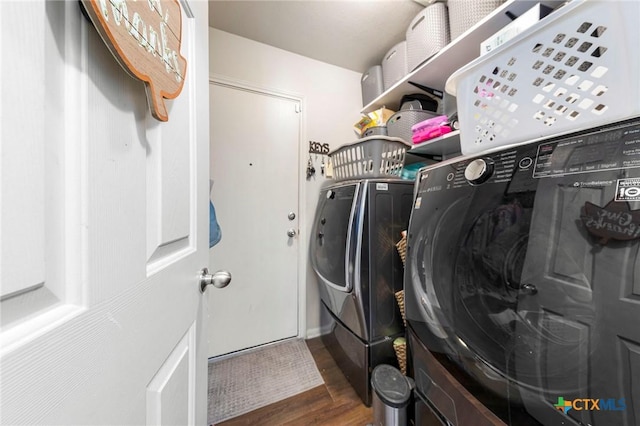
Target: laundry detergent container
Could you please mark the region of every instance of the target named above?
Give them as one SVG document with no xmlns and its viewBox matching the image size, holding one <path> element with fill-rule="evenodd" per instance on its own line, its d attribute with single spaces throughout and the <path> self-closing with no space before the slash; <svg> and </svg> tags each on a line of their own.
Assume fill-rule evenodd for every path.
<svg viewBox="0 0 640 426">
<path fill-rule="evenodd" d="M 415 17 L 410 24 L 406 32 L 407 52 L 407 59 L 408 71 L 411 72 L 429 58 L 438 52 L 450 42 L 450 38 L 449 23 L 447 13 L 447 9 L 444 3 L 435 3 L 425 8 L 419 13 Z"/>
</svg>

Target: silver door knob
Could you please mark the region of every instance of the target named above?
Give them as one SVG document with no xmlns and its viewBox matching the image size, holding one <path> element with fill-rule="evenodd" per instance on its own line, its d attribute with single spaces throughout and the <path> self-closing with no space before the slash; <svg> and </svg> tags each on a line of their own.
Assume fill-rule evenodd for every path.
<svg viewBox="0 0 640 426">
<path fill-rule="evenodd" d="M 538 291 L 536 286 L 532 284 L 526 283 L 521 286 L 521 290 L 524 294 L 529 295 L 535 295 L 539 292 Z"/>
<path fill-rule="evenodd" d="M 294 212 L 290 212 L 288 215 L 288 219 L 290 220 L 294 220 L 296 218 L 296 214 Z"/>
<path fill-rule="evenodd" d="M 208 268 L 203 268 L 200 272 L 199 284 L 201 292 L 204 293 L 208 285 L 212 285 L 217 288 L 224 288 L 230 283 L 231 279 L 231 274 L 227 271 L 218 271 L 213 274 L 209 274 Z"/>
<path fill-rule="evenodd" d="M 288 237 L 294 237 L 296 234 L 296 230 L 292 228 L 291 228 L 287 230 L 287 233 Z"/>
</svg>

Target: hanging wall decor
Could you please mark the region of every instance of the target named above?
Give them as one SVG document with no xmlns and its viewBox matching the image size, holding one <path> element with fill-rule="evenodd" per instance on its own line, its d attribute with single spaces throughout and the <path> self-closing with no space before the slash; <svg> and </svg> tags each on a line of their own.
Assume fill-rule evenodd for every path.
<svg viewBox="0 0 640 426">
<path fill-rule="evenodd" d="M 631 210 L 629 203 L 625 201 L 621 202 L 612 200 L 603 207 L 597 205 L 589 202 L 585 202 L 581 219 L 588 232 L 594 236 L 599 238 L 598 244 L 603 245 L 607 244 L 610 240 L 618 240 L 620 241 L 640 239 L 640 211 L 636 210 Z"/>
<path fill-rule="evenodd" d="M 181 92 L 186 74 L 187 60 L 180 55 L 182 14 L 181 7 L 178 0 L 81 0 L 84 9 L 105 43 L 118 62 L 131 76 L 144 82 L 149 106 L 153 116 L 160 121 L 168 121 L 168 114 L 164 99 L 175 99 Z"/>
</svg>

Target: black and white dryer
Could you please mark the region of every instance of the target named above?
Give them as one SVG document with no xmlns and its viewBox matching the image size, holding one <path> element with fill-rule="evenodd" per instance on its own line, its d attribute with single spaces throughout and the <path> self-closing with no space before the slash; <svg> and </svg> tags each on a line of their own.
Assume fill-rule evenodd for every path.
<svg viewBox="0 0 640 426">
<path fill-rule="evenodd" d="M 375 366 L 382 363 L 397 364 L 392 341 L 404 332 L 401 315 L 394 294 L 403 288 L 403 264 L 394 244 L 400 240 L 402 231 L 407 229 L 413 196 L 413 182 L 394 178 L 379 178 L 328 183 L 321 190 L 310 245 L 311 264 L 318 277 L 323 310 L 331 320 L 331 332 L 322 336 L 325 345 L 355 390 L 368 407 L 371 403 L 370 375 Z"/>
</svg>

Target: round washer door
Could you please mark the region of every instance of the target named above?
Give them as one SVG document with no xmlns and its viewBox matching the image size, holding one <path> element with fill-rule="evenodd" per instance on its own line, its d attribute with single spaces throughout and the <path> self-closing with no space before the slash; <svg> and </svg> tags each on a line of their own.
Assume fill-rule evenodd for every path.
<svg viewBox="0 0 640 426">
<path fill-rule="evenodd" d="M 491 376 L 492 381 L 499 377 L 515 377 L 513 360 L 516 323 L 522 319 L 518 316 L 518 297 L 522 290 L 520 279 L 526 255 L 533 200 L 528 197 L 507 199 L 493 186 L 458 192 L 458 197 L 447 205 L 438 205 L 436 197 L 431 199 L 432 205 L 419 214 L 424 216 L 421 226 L 415 226 L 410 251 L 410 285 L 420 301 L 421 319 L 435 336 L 441 339 L 447 353 L 463 362 L 465 358 L 482 361 L 483 370 L 477 373 L 481 376 Z"/>
</svg>

